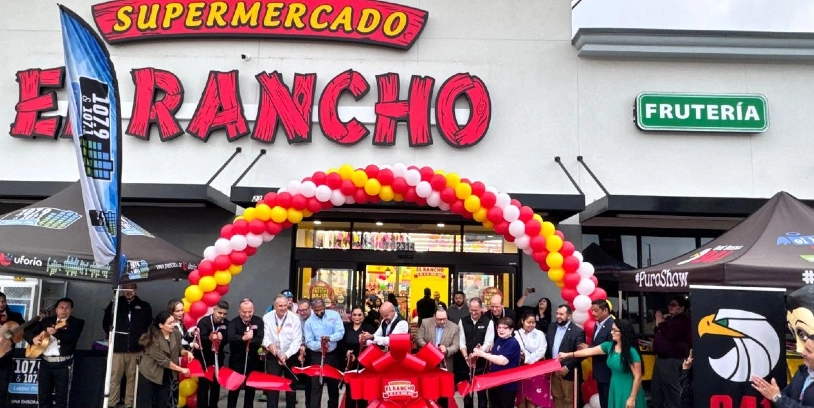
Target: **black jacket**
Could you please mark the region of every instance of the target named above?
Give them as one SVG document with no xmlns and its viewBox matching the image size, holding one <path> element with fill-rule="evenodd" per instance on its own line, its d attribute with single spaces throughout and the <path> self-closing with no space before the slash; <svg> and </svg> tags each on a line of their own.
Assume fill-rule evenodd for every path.
<svg viewBox="0 0 814 408">
<path fill-rule="evenodd" d="M 230 349 L 229 368 L 246 375 L 252 371 L 262 371 L 262 366 L 258 352 L 261 346 L 264 335 L 264 323 L 262 318 L 253 315 L 249 323 L 254 333 L 249 345 L 247 354 L 246 341 L 241 340 L 248 327 L 239 316 L 229 322 L 227 329 L 227 339 Z M 248 355 L 248 364 L 245 364 L 247 355 Z M 246 367 L 246 371 L 244 374 L 244 367 Z"/>
<path fill-rule="evenodd" d="M 224 349 L 228 341 L 227 328 L 230 320 L 225 319 L 219 324 L 213 324 L 212 315 L 208 315 L 200 319 L 197 325 L 200 332 L 200 338 L 202 349 L 194 351 L 194 356 L 202 362 L 205 358 L 207 365 L 214 365 L 214 353 L 212 347 L 212 342 L 209 337 L 212 332 L 216 331 L 221 333 L 223 338 L 220 343 L 218 351 L 218 362 L 221 367 L 224 360 Z"/>
<path fill-rule="evenodd" d="M 805 365 L 801 365 L 789 384 L 781 392 L 781 397 L 775 406 L 779 408 L 807 408 L 814 407 L 814 387 L 810 386 L 805 389 L 803 396 L 802 401 L 798 400 L 807 376 L 809 371 Z"/>
<path fill-rule="evenodd" d="M 143 301 L 137 296 L 129 303 L 123 295 L 119 299 L 116 331 L 120 333 L 125 332 L 130 334 L 116 334 L 114 348 L 114 352 L 136 352 L 143 351 L 143 347 L 138 344 L 139 337 L 147 331 L 154 318 L 151 307 L 148 303 Z M 112 312 L 113 310 L 113 302 L 111 302 L 105 310 L 103 321 L 103 330 L 109 335 L 113 320 Z"/>
<path fill-rule="evenodd" d="M 433 317 L 437 308 L 436 303 L 434 299 L 425 296 L 417 301 L 416 308 L 418 317 L 420 323 L 424 318 Z"/>
<path fill-rule="evenodd" d="M 600 383 L 610 383 L 611 377 L 611 372 L 607 364 L 607 355 L 592 356 L 592 369 L 594 381 L 595 380 Z M 590 346 L 596 346 L 608 341 L 612 341 L 611 331 L 614 321 L 612 317 L 608 317 L 605 324 L 600 329 L 599 326 L 601 322 L 597 322 L 596 325 L 597 333 L 596 331 L 595 336 L 591 341 Z"/>
<path fill-rule="evenodd" d="M 59 340 L 59 356 L 69 356 L 73 355 L 76 349 L 76 345 L 83 330 L 84 326 L 84 320 L 70 316 L 63 327 L 57 330 L 53 337 Z M 32 326 L 29 330 L 25 332 L 24 337 L 26 341 L 33 344 L 33 339 L 49 327 L 56 325 L 57 321 L 57 316 L 52 316 L 46 318 Z"/>
<path fill-rule="evenodd" d="M 568 353 L 576 351 L 579 344 L 585 343 L 585 333 L 583 329 L 579 327 L 572 321 L 569 324 L 565 334 L 560 344 L 559 353 L 566 352 Z M 547 334 L 547 340 L 548 346 L 546 352 L 546 358 L 552 358 L 552 351 L 557 329 L 557 321 L 550 324 Z M 574 369 L 580 364 L 580 360 L 576 358 L 568 358 L 562 361 L 563 366 L 568 367 L 569 371 L 563 378 L 570 381 L 574 381 Z"/>
</svg>

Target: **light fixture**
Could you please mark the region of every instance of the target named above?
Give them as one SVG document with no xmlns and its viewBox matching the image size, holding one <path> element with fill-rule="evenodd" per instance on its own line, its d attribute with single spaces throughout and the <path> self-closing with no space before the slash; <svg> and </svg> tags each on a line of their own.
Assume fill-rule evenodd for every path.
<svg viewBox="0 0 814 408">
<path fill-rule="evenodd" d="M 442 228 L 446 227 L 445 226 L 445 224 L 443 223 L 439 223 L 438 222 L 437 227 Z"/>
<path fill-rule="evenodd" d="M 315 225 L 320 225 L 323 223 L 319 220 L 314 220 L 313 223 Z"/>
<path fill-rule="evenodd" d="M 381 221 L 374 223 L 378 226 L 383 226 L 383 222 L 379 222 Z"/>
</svg>

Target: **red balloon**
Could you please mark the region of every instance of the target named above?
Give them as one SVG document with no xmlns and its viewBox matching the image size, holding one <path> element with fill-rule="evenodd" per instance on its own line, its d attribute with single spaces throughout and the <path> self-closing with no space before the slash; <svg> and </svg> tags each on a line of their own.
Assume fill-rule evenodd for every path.
<svg viewBox="0 0 814 408">
<path fill-rule="evenodd" d="M 188 278 L 189 281 L 191 285 L 197 285 L 199 282 L 201 278 L 199 271 L 196 269 L 189 273 Z"/>
<path fill-rule="evenodd" d="M 190 313 L 184 315 L 184 325 L 187 327 L 195 327 L 197 323 L 197 318 L 193 316 L 192 315 L 192 309 L 190 306 Z M 200 303 L 204 307 L 203 312 L 199 317 L 204 315 L 205 314 L 207 309 L 205 303 L 204 305 L 201 301 L 193 302 L 193 306 L 196 303 Z M 186 359 L 181 359 L 184 360 Z"/>
<path fill-rule="evenodd" d="M 292 207 L 298 210 L 302 210 L 306 208 L 307 204 L 307 198 L 301 194 L 297 194 L 293 196 L 292 201 Z"/>
<path fill-rule="evenodd" d="M 368 198 L 368 202 L 375 204 L 381 201 L 381 198 L 377 195 L 373 195 L 375 196 L 369 196 Z"/>
<path fill-rule="evenodd" d="M 243 252 L 245 252 L 246 256 L 252 256 L 257 252 L 257 248 L 256 248 L 248 246 L 247 247 Z"/>
<path fill-rule="evenodd" d="M 525 222 L 525 228 L 526 234 L 532 237 L 538 236 L 543 237 L 539 235 L 542 226 L 541 226 L 540 222 L 534 219 Z"/>
<path fill-rule="evenodd" d="M 332 208 L 333 208 L 333 204 L 329 201 L 325 201 L 327 202 L 321 202 L 320 204 L 322 209 L 324 210 L 328 210 Z"/>
<path fill-rule="evenodd" d="M 450 211 L 455 214 L 462 214 L 466 212 L 463 201 L 461 200 L 457 200 L 450 204 Z"/>
<path fill-rule="evenodd" d="M 572 256 L 567 256 L 564 260 L 562 267 L 566 273 L 575 273 L 579 267 L 580 261 L 576 257 Z M 559 252 L 562 254 L 562 251 Z"/>
<path fill-rule="evenodd" d="M 345 195 L 348 196 L 352 195 L 356 190 L 356 186 L 354 184 L 351 180 L 343 180 L 339 189 L 340 192 Z"/>
<path fill-rule="evenodd" d="M 426 198 L 423 198 L 419 196 L 417 196 L 414 203 L 420 206 L 426 206 L 427 204 Z"/>
<path fill-rule="evenodd" d="M 249 233 L 249 225 L 247 221 L 243 219 L 240 219 L 233 222 L 232 230 L 235 235 L 245 235 Z"/>
<path fill-rule="evenodd" d="M 494 224 L 497 224 L 504 221 L 503 218 L 503 210 L 499 207 L 494 207 L 490 208 L 487 212 L 487 219 Z"/>
<path fill-rule="evenodd" d="M 559 230 L 555 230 L 555 234 L 564 240 L 565 240 L 565 237 L 563 232 Z"/>
<path fill-rule="evenodd" d="M 404 194 L 404 198 L 406 202 L 415 202 L 418 197 L 415 191 L 415 187 L 408 187 Z"/>
<path fill-rule="evenodd" d="M 363 188 L 359 188 L 353 193 L 353 197 L 357 205 L 358 204 L 363 204 L 367 202 L 368 201 L 368 197 L 366 192 L 365 192 Z"/>
<path fill-rule="evenodd" d="M 382 186 L 391 185 L 394 179 L 394 175 L 391 169 L 381 169 L 379 172 L 377 177 L 379 181 Z"/>
<path fill-rule="evenodd" d="M 446 187 L 441 190 L 440 197 L 442 201 L 448 204 L 452 204 L 457 199 L 456 194 L 454 189 L 450 187 Z"/>
<path fill-rule="evenodd" d="M 592 275 L 589 279 L 594 283 L 597 288 L 599 285 L 597 277 L 594 275 Z"/>
<path fill-rule="evenodd" d="M 488 209 L 492 208 L 496 203 L 496 195 L 490 192 L 485 192 L 480 196 L 481 202 L 481 206 Z"/>
<path fill-rule="evenodd" d="M 228 224 L 223 226 L 221 230 L 221 234 L 220 234 L 222 238 L 229 239 L 235 234 L 232 230 L 232 224 Z"/>
<path fill-rule="evenodd" d="M 326 176 L 325 183 L 327 185 L 332 189 L 337 189 L 341 186 L 342 180 L 341 176 L 337 173 L 331 173 Z"/>
<path fill-rule="evenodd" d="M 266 231 L 266 223 L 258 219 L 255 219 L 250 222 L 249 223 L 249 232 L 254 234 L 256 235 L 260 235 L 264 232 Z"/>
<path fill-rule="evenodd" d="M 229 285 L 218 285 L 215 290 L 218 293 L 222 296 L 227 294 L 229 290 Z"/>
<path fill-rule="evenodd" d="M 574 272 L 570 273 L 566 273 L 563 278 L 563 282 L 565 285 L 564 287 L 575 289 L 576 289 L 577 286 L 581 279 L 580 275 Z"/>
<path fill-rule="evenodd" d="M 430 179 L 430 183 L 433 189 L 433 190 L 441 192 L 439 191 L 443 190 L 446 186 L 446 178 L 440 174 L 436 174 Z"/>
<path fill-rule="evenodd" d="M 265 195 L 263 201 L 266 204 L 270 207 L 272 207 L 276 206 L 276 200 L 277 194 L 274 192 L 270 192 L 266 194 Z"/>
<path fill-rule="evenodd" d="M 221 295 L 215 291 L 213 289 L 213 291 L 205 293 L 202 298 L 202 300 L 205 304 L 208 307 L 212 307 L 216 305 L 221 299 Z"/>
<path fill-rule="evenodd" d="M 319 186 L 325 184 L 326 175 L 323 171 L 318 171 L 313 174 L 311 178 L 315 185 Z"/>
<path fill-rule="evenodd" d="M 589 401 L 591 396 L 598 393 L 598 387 L 596 382 L 592 377 L 590 379 L 582 383 L 581 388 L 582 395 L 583 401 Z M 586 338 L 588 338 L 587 331 L 586 332 Z"/>
<path fill-rule="evenodd" d="M 534 214 L 534 210 L 527 206 L 521 206 L 520 208 L 520 212 L 519 219 L 525 223 L 531 221 Z"/>
<path fill-rule="evenodd" d="M 312 197 L 308 199 L 307 208 L 311 213 L 316 213 L 322 210 L 322 205 L 316 198 Z"/>
<path fill-rule="evenodd" d="M 312 181 L 312 178 L 310 177 L 304 177 L 301 181 L 301 183 L 303 183 L 307 181 Z"/>
<path fill-rule="evenodd" d="M 202 301 L 196 301 L 191 304 L 189 311 L 189 313 L 185 315 L 184 320 L 185 318 L 185 326 L 187 321 L 187 315 L 192 319 L 192 325 L 187 325 L 187 327 L 195 327 L 195 321 L 206 314 L 208 308 L 206 304 Z"/>
<path fill-rule="evenodd" d="M 421 175 L 421 180 L 429 182 L 435 174 L 434 170 L 431 168 L 426 166 L 424 167 L 423 167 L 419 170 Z"/>
<path fill-rule="evenodd" d="M 564 257 L 568 257 L 574 254 L 575 248 L 573 244 L 569 241 L 564 241 L 562 246 L 560 250 L 559 249 L 560 254 Z"/>
<path fill-rule="evenodd" d="M 408 190 L 409 186 L 404 178 L 400 177 L 397 177 L 393 179 L 391 186 L 394 193 L 399 194 L 403 194 Z"/>
<path fill-rule="evenodd" d="M 364 170 L 368 178 L 376 178 L 380 170 L 378 166 L 371 164 L 367 166 L 366 166 Z"/>
<path fill-rule="evenodd" d="M 503 221 L 494 224 L 494 231 L 499 234 L 504 235 L 509 235 L 508 233 L 508 229 L 509 223 L 505 221 Z"/>
<path fill-rule="evenodd" d="M 481 182 L 477 181 L 472 183 L 471 184 L 472 194 L 477 196 L 480 197 L 484 194 L 485 190 L 485 184 Z"/>
<path fill-rule="evenodd" d="M 539 264 L 540 263 L 545 264 L 546 260 L 547 257 L 549 253 L 545 248 L 545 241 L 543 240 L 542 248 L 537 249 L 533 249 L 532 257 L 535 262 Z M 534 238 L 532 238 L 532 243 L 534 240 Z"/>
<path fill-rule="evenodd" d="M 512 235 L 508 233 L 508 223 L 506 223 L 507 232 L 502 235 L 504 235 L 504 239 L 509 242 L 514 242 L 516 238 Z"/>
<path fill-rule="evenodd" d="M 213 275 L 215 271 L 215 267 L 212 261 L 207 260 L 203 260 L 198 266 L 198 270 L 201 277 L 206 276 L 211 276 Z"/>
<path fill-rule="evenodd" d="M 605 290 L 601 288 L 597 287 L 594 291 L 589 297 L 593 300 L 607 299 L 607 294 Z"/>
<path fill-rule="evenodd" d="M 220 255 L 215 258 L 215 259 L 213 263 L 216 270 L 221 271 L 227 270 L 231 265 L 232 264 L 229 256 L 224 255 Z"/>
<path fill-rule="evenodd" d="M 287 192 L 282 192 L 278 194 L 277 199 L 277 205 L 287 209 L 291 207 L 293 202 L 293 198 L 291 194 Z"/>
<path fill-rule="evenodd" d="M 197 393 L 195 393 L 186 397 L 186 407 L 191 408 L 197 408 Z"/>
<path fill-rule="evenodd" d="M 463 210 L 461 214 L 464 218 L 469 219 L 473 219 L 473 214 L 465 210 L 462 206 Z"/>
<path fill-rule="evenodd" d="M 247 260 L 248 257 L 246 252 L 242 251 L 233 251 L 228 256 L 231 264 L 240 265 L 244 265 Z M 251 247 L 246 247 L 249 248 Z"/>
<path fill-rule="evenodd" d="M 522 206 L 522 202 L 521 204 L 520 201 L 516 199 L 511 199 L 510 202 L 510 204 L 515 206 L 519 208 L 523 207 Z"/>
<path fill-rule="evenodd" d="M 565 301 L 569 303 L 573 302 L 573 301 L 578 294 L 578 293 L 576 289 L 565 287 L 564 286 L 561 290 L 561 296 Z"/>
<path fill-rule="evenodd" d="M 282 226 L 279 224 L 273 221 L 270 220 L 265 223 L 265 232 L 267 232 L 270 234 L 274 235 L 278 235 L 282 230 Z"/>
<path fill-rule="evenodd" d="M 588 319 L 583 325 L 583 330 L 585 331 L 585 335 L 587 339 L 593 339 L 593 337 L 596 325 L 596 322 L 593 317 L 589 315 L 590 316 Z"/>
</svg>

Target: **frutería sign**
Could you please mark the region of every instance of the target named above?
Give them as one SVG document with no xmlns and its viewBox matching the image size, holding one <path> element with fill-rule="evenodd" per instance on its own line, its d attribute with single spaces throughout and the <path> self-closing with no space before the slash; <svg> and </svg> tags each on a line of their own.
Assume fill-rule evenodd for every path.
<svg viewBox="0 0 814 408">
<path fill-rule="evenodd" d="M 768 102 L 762 94 L 713 94 L 657 93 L 644 92 L 638 95 L 635 106 L 636 123 L 638 128 L 645 131 L 719 132 L 750 133 L 765 132 L 768 128 Z"/>
</svg>

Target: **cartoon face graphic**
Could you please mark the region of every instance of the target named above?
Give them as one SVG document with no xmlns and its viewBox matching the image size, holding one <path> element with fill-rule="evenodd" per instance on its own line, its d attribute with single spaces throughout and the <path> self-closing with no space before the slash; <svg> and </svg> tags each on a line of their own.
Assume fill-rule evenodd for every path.
<svg viewBox="0 0 814 408">
<path fill-rule="evenodd" d="M 705 316 L 699 323 L 698 329 L 699 337 L 708 336 L 725 336 L 732 339 L 733 346 L 723 357 L 715 359 L 710 356 L 709 363 L 712 369 L 722 378 L 735 382 L 747 382 L 753 376 L 766 377 L 780 360 L 780 340 L 777 334 L 765 317 L 752 312 L 735 309 L 719 309 L 716 314 Z"/>
</svg>

